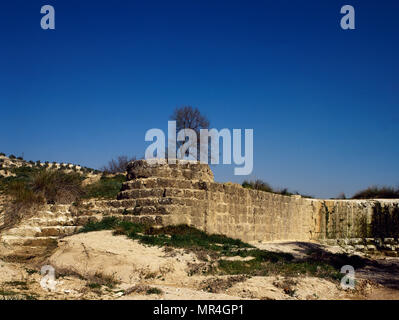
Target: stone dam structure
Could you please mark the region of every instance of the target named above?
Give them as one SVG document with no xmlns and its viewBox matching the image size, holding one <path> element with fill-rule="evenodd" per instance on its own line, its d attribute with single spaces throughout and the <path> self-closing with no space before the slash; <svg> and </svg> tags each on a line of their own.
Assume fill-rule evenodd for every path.
<svg viewBox="0 0 399 320">
<path fill-rule="evenodd" d="M 298 240 L 305 241 L 313 240 L 388 237 L 398 238 L 399 232 L 399 200 L 324 200 L 303 198 L 299 196 L 288 196 L 244 188 L 240 185 L 229 183 L 216 183 L 208 165 L 197 163 L 160 164 L 152 165 L 142 159 L 131 163 L 128 168 L 128 180 L 124 185 L 117 199 L 136 201 L 132 214 L 145 215 L 157 215 L 160 224 L 189 224 L 210 233 L 219 233 L 246 241 Z"/>
<path fill-rule="evenodd" d="M 143 160 L 130 162 L 127 171 L 127 178 L 116 200 L 91 200 L 79 205 L 48 205 L 19 225 L 0 233 L 0 241 L 8 247 L 17 245 L 28 248 L 46 245 L 63 236 L 72 234 L 88 221 L 98 221 L 107 216 L 114 216 L 127 221 L 150 224 L 156 226 L 184 224 L 190 225 L 209 233 L 219 233 L 248 242 L 289 241 L 316 241 L 324 243 L 344 245 L 361 250 L 372 250 L 381 249 L 399 253 L 399 199 L 391 200 L 329 200 L 302 198 L 301 196 L 288 196 L 244 188 L 240 185 L 231 183 L 216 183 L 208 165 L 192 162 L 178 162 L 174 164 L 153 164 Z"/>
</svg>

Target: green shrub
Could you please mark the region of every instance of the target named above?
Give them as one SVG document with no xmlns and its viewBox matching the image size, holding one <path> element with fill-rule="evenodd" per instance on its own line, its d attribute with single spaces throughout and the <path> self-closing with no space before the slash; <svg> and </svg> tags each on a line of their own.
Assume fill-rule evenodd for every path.
<svg viewBox="0 0 399 320">
<path fill-rule="evenodd" d="M 242 184 L 243 187 L 246 188 L 268 192 L 274 192 L 274 191 L 271 186 L 267 183 L 259 179 L 258 179 L 254 181 L 249 181 L 245 180 Z"/>
<path fill-rule="evenodd" d="M 103 286 L 99 283 L 88 283 L 87 286 L 88 287 L 92 289 L 98 289 L 102 287 Z"/>
<path fill-rule="evenodd" d="M 83 194 L 83 190 L 81 186 L 82 178 L 79 174 L 68 174 L 54 170 L 47 170 L 42 168 L 25 166 L 11 169 L 15 176 L 0 179 L 0 190 L 2 190 L 14 198 L 16 203 L 27 204 L 30 202 L 33 204 L 41 201 L 41 199 L 45 199 L 49 203 L 70 203 L 74 201 Z"/>
<path fill-rule="evenodd" d="M 46 200 L 51 203 L 71 203 L 84 194 L 83 189 L 81 185 L 82 181 L 82 176 L 76 173 L 65 173 L 61 171 L 55 170 L 42 170 L 33 176 L 32 184 L 32 189 L 34 192 L 43 194 Z"/>
<path fill-rule="evenodd" d="M 91 284 L 92 284 L 92 288 L 99 287 L 94 284 L 96 284 L 102 286 L 102 285 L 106 286 L 111 289 L 115 287 L 116 285 L 120 283 L 121 282 L 117 279 L 116 279 L 114 275 L 109 275 L 103 274 L 99 272 L 96 272 L 93 276 L 89 276 L 87 277 Z"/>
<path fill-rule="evenodd" d="M 42 171 L 44 169 L 40 168 L 35 168 L 27 166 L 22 166 L 20 167 L 15 168 L 12 170 L 15 175 L 16 175 L 16 179 L 20 180 L 24 180 L 26 181 L 30 180 L 33 175 L 38 173 Z"/>
<path fill-rule="evenodd" d="M 9 169 L 6 173 L 9 171 L 14 174 L 16 175 L 14 176 L 0 178 L 0 190 L 2 190 L 6 193 L 8 188 L 11 183 L 17 181 L 22 182 L 26 184 L 31 181 L 32 175 L 37 172 L 41 170 L 41 169 L 29 167 L 27 166 L 23 166 L 19 167 L 16 167 Z"/>
<path fill-rule="evenodd" d="M 267 183 L 259 179 L 258 179 L 254 181 L 249 181 L 245 180 L 241 185 L 245 188 L 257 190 L 288 196 L 294 195 L 299 195 L 305 198 L 312 198 L 312 196 L 306 195 L 302 195 L 297 192 L 293 193 L 289 192 L 287 188 L 279 189 L 274 189 Z"/>
<path fill-rule="evenodd" d="M 12 154 L 9 156 L 9 159 L 16 159 L 16 156 Z"/>
<path fill-rule="evenodd" d="M 399 188 L 396 189 L 392 187 L 382 187 L 372 186 L 364 190 L 362 190 L 356 193 L 352 198 L 353 199 L 394 199 L 399 198 Z"/>
<path fill-rule="evenodd" d="M 294 194 L 292 193 L 290 193 L 287 188 L 283 188 L 283 189 L 276 191 L 276 193 L 283 195 L 290 196 Z"/>
<path fill-rule="evenodd" d="M 121 189 L 122 183 L 126 181 L 126 177 L 123 175 L 118 175 L 113 177 L 106 177 L 104 176 L 98 181 L 85 187 L 85 193 L 84 198 L 104 198 L 115 199 L 117 195 Z"/>
<path fill-rule="evenodd" d="M 289 192 L 287 188 L 284 188 L 280 190 L 274 189 L 267 183 L 259 179 L 258 179 L 254 181 L 249 181 L 245 180 L 241 185 L 245 188 L 256 190 L 284 195 L 285 195 L 289 196 L 293 194 Z"/>
<path fill-rule="evenodd" d="M 161 289 L 154 287 L 149 289 L 146 292 L 147 295 L 155 294 L 158 295 L 163 293 L 163 291 Z"/>
<path fill-rule="evenodd" d="M 83 226 L 83 227 L 79 232 L 83 233 L 88 232 L 105 230 L 109 230 L 112 229 L 118 225 L 119 221 L 114 217 L 107 217 L 98 222 L 89 222 Z"/>
<path fill-rule="evenodd" d="M 39 205 L 44 204 L 44 198 L 42 194 L 36 193 L 31 189 L 22 181 L 13 181 L 9 183 L 7 190 L 6 188 L 6 193 L 12 197 L 17 204 L 26 207 L 30 207 L 34 205 Z"/>
<path fill-rule="evenodd" d="M 339 270 L 327 263 L 318 261 L 294 261 L 280 260 L 279 262 L 263 261 L 256 258 L 248 261 L 237 261 L 219 260 L 218 265 L 218 269 L 222 274 L 235 275 L 267 276 L 272 275 L 297 276 L 302 275 L 315 276 L 323 278 L 328 278 L 336 280 L 340 279 L 342 276 L 339 271 Z"/>
</svg>

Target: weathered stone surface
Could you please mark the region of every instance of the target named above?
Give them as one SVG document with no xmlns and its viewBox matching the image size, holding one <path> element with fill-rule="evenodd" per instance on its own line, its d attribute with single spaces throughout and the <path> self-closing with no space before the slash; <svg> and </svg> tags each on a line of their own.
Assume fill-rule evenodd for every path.
<svg viewBox="0 0 399 320">
<path fill-rule="evenodd" d="M 192 180 L 213 181 L 213 174 L 208 165 L 196 162 L 186 161 L 179 161 L 175 164 L 162 164 L 156 163 L 152 164 L 151 162 L 144 160 L 130 162 L 127 168 L 127 174 L 128 180 L 147 178 L 162 177 L 170 178 L 175 179 Z"/>
<path fill-rule="evenodd" d="M 154 165 L 142 160 L 129 163 L 127 176 L 129 180 L 125 182 L 117 200 L 89 200 L 78 206 L 46 206 L 18 226 L 1 234 L 2 239 L 16 243 L 22 243 L 35 244 L 46 243 L 46 239 L 67 235 L 76 231 L 76 227 L 110 216 L 133 222 L 159 225 L 188 224 L 210 233 L 219 233 L 246 241 L 262 241 L 285 240 L 303 241 L 316 240 L 331 245 L 338 245 L 349 251 L 361 251 L 368 252 L 380 250 L 394 254 L 399 250 L 399 200 L 330 200 L 310 199 L 293 196 L 287 196 L 243 188 L 239 184 L 213 182 L 213 174 L 207 165 L 195 163 L 183 163 Z M 31 241 L 37 237 L 39 241 Z"/>
<path fill-rule="evenodd" d="M 388 217 L 396 222 L 399 216 L 398 201 L 354 200 L 330 200 L 308 199 L 295 196 L 284 196 L 256 190 L 246 189 L 239 185 L 231 183 L 222 184 L 213 182 L 213 175 L 207 165 L 195 163 L 151 164 L 144 160 L 129 163 L 128 172 L 128 179 L 119 195 L 119 199 L 133 199 L 140 204 L 152 205 L 158 208 L 156 201 L 164 206 L 164 214 L 174 216 L 167 219 L 163 223 L 187 223 L 211 233 L 221 233 L 250 241 L 291 240 L 316 240 L 327 239 L 337 245 L 333 239 L 354 239 L 339 245 L 365 246 L 374 243 L 363 239 L 384 235 L 399 235 L 394 227 L 388 227 L 382 221 Z M 156 208 L 153 213 L 159 213 Z"/>
</svg>

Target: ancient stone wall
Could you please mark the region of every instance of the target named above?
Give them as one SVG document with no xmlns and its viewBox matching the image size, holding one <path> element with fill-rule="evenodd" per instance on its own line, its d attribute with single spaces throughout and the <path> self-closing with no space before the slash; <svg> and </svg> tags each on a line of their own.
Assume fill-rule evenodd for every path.
<svg viewBox="0 0 399 320">
<path fill-rule="evenodd" d="M 391 200 L 387 199 L 385 200 L 318 200 L 323 204 L 319 214 L 320 218 L 320 233 L 319 238 L 324 239 L 357 238 L 375 238 L 392 237 L 397 238 L 399 235 L 399 199 Z"/>
<path fill-rule="evenodd" d="M 79 204 L 65 205 L 46 205 L 24 219 L 16 225 L 9 226 L 3 221 L 2 204 L 6 199 L 0 197 L 0 255 L 7 248 L 15 254 L 30 256 L 34 250 L 44 250 L 58 238 L 75 233 L 82 226 L 89 222 L 99 221 L 105 217 L 114 217 L 127 221 L 161 226 L 166 225 L 187 224 L 211 233 L 218 233 L 248 241 L 265 241 L 284 240 L 305 241 L 314 240 L 329 244 L 338 244 L 352 250 L 381 250 L 399 254 L 399 200 L 326 200 L 302 198 L 298 196 L 287 196 L 243 188 L 239 184 L 213 182 L 213 175 L 208 166 L 196 163 L 186 163 L 151 165 L 142 159 L 128 164 L 128 181 L 124 183 L 117 200 L 100 200 L 92 199 Z"/>
<path fill-rule="evenodd" d="M 398 237 L 399 233 L 399 200 L 326 200 L 302 198 L 298 196 L 287 196 L 243 188 L 239 185 L 228 183 L 223 184 L 214 182 L 212 173 L 207 165 L 189 162 L 173 164 L 152 165 L 144 160 L 131 162 L 128 168 L 128 179 L 117 199 L 134 201 L 134 206 L 131 210 L 133 215 L 150 216 L 162 225 L 183 223 L 191 225 L 210 233 L 220 233 L 247 241 L 300 240 L 320 240 L 324 239 Z"/>
</svg>

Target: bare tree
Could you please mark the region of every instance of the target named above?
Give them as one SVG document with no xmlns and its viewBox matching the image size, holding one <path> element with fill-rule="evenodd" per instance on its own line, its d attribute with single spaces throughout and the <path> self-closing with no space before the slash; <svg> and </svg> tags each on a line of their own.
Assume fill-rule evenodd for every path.
<svg viewBox="0 0 399 320">
<path fill-rule="evenodd" d="M 201 129 L 209 128 L 209 120 L 203 115 L 202 115 L 198 109 L 191 106 L 183 106 L 175 109 L 171 119 L 176 121 L 176 127 L 177 131 L 188 128 L 193 130 L 197 133 L 198 137 Z"/>
<path fill-rule="evenodd" d="M 210 123 L 207 117 L 201 114 L 198 108 L 189 105 L 181 107 L 175 109 L 170 119 L 176 121 L 176 128 L 177 132 L 183 129 L 193 129 L 197 136 L 197 155 L 196 159 L 199 160 L 200 158 L 200 130 L 209 128 Z M 183 144 L 185 142 L 177 142 L 177 148 Z M 190 154 L 186 153 L 186 157 Z"/>
<path fill-rule="evenodd" d="M 136 160 L 136 157 L 129 158 L 128 156 L 124 155 L 120 156 L 119 155 L 117 159 L 112 159 L 111 162 L 110 160 L 106 166 L 102 167 L 102 171 L 106 173 L 116 174 L 117 173 L 123 173 L 126 171 L 128 163 L 132 161 Z"/>
<path fill-rule="evenodd" d="M 344 192 L 341 192 L 337 197 L 337 199 L 347 199 L 346 196 Z"/>
</svg>

